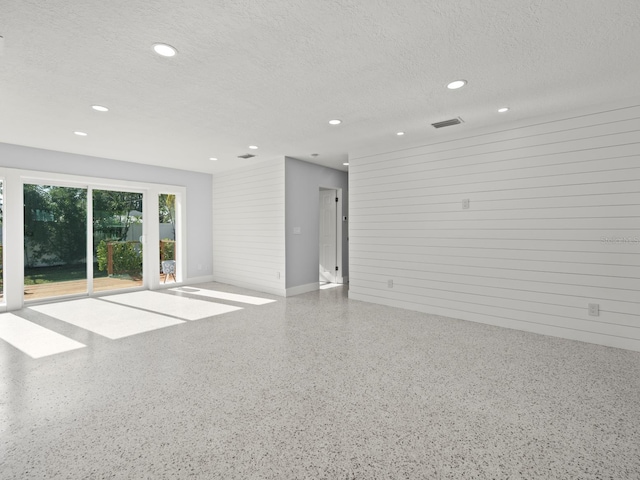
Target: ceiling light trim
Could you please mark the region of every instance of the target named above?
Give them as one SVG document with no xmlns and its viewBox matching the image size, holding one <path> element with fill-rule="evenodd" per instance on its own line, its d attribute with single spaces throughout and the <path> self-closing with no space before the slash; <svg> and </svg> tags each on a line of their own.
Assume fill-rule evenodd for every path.
<svg viewBox="0 0 640 480">
<path fill-rule="evenodd" d="M 156 54 L 168 58 L 176 56 L 178 52 L 176 48 L 171 45 L 164 43 L 153 43 L 152 48 Z"/>
<path fill-rule="evenodd" d="M 453 81 L 448 84 L 447 83 L 447 88 L 451 90 L 456 90 L 461 88 L 467 85 L 467 81 L 462 79 L 454 81 Z"/>
</svg>

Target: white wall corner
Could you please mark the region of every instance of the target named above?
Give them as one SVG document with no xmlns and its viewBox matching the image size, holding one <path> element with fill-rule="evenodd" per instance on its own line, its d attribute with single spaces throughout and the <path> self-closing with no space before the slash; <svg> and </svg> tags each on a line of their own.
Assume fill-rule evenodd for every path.
<svg viewBox="0 0 640 480">
<path fill-rule="evenodd" d="M 314 282 L 316 283 L 312 283 L 304 285 L 300 285 L 295 287 L 287 288 L 285 296 L 288 297 L 302 294 L 307 293 L 313 291 L 319 290 L 319 282 Z"/>
</svg>

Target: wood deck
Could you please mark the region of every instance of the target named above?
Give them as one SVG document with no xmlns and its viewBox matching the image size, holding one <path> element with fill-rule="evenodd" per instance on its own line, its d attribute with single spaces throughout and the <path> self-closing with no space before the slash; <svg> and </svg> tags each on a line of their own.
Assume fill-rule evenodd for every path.
<svg viewBox="0 0 640 480">
<path fill-rule="evenodd" d="M 24 287 L 24 300 L 27 301 L 39 299 L 57 297 L 67 295 L 87 293 L 87 280 L 76 280 L 74 281 L 54 282 L 35 285 L 29 285 Z M 129 278 L 117 277 L 104 277 L 94 279 L 94 291 L 99 292 L 138 287 L 143 286 L 143 281 Z M 176 283 L 171 276 L 165 283 Z M 165 281 L 163 274 L 160 278 L 161 284 Z"/>
</svg>

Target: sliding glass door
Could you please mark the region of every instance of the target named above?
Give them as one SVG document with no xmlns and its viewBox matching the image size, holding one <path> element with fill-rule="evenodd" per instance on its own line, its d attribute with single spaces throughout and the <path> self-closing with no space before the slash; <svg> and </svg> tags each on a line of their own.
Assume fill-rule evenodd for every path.
<svg viewBox="0 0 640 480">
<path fill-rule="evenodd" d="M 87 258 L 86 243 L 87 189 L 51 185 L 25 184 L 23 192 L 24 198 L 24 290 L 25 300 L 33 300 L 87 292 Z"/>
<path fill-rule="evenodd" d="M 93 254 L 95 261 L 93 272 L 93 291 L 100 292 L 143 286 L 143 193 L 106 190 L 92 190 L 92 197 Z"/>
<path fill-rule="evenodd" d="M 12 169 L 0 167 L 0 311 L 20 309 L 26 304 L 61 298 L 99 295 L 104 292 L 134 290 L 144 288 L 155 289 L 181 282 L 184 278 L 186 252 L 184 248 L 182 221 L 185 216 L 185 187 L 152 184 Z"/>
<path fill-rule="evenodd" d="M 116 290 L 143 286 L 142 210 L 143 193 L 108 190 L 90 190 L 86 188 L 36 184 L 24 184 L 24 300 L 29 301 L 69 295 Z M 88 245 L 93 247 L 88 258 L 87 253 Z M 86 242 L 89 234 L 93 235 L 92 242 Z M 87 216 L 91 214 L 89 230 Z M 92 208 L 88 213 L 88 200 Z"/>
</svg>

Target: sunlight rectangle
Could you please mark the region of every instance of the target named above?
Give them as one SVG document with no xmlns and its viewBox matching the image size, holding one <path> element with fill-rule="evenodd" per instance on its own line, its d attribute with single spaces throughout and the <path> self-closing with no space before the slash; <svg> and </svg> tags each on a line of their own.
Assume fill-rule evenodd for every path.
<svg viewBox="0 0 640 480">
<path fill-rule="evenodd" d="M 243 309 L 238 307 L 173 295 L 164 293 L 148 291 L 137 292 L 115 295 L 102 298 L 102 302 L 107 302 L 134 307 L 138 309 L 151 311 L 191 321 L 198 320 Z"/>
<path fill-rule="evenodd" d="M 34 359 L 78 349 L 85 347 L 85 345 L 27 320 L 10 313 L 0 314 L 0 338 Z"/>
<path fill-rule="evenodd" d="M 155 313 L 135 309 L 96 299 L 82 299 L 30 307 L 30 309 L 52 317 L 110 339 L 117 339 L 174 325 L 185 323 L 180 320 Z"/>
<path fill-rule="evenodd" d="M 262 305 L 276 302 L 276 300 L 230 293 L 191 287 L 181 287 L 179 288 L 170 289 L 173 291 L 211 298 L 225 300 L 254 305 Z"/>
</svg>

